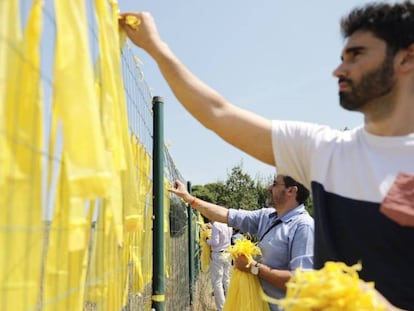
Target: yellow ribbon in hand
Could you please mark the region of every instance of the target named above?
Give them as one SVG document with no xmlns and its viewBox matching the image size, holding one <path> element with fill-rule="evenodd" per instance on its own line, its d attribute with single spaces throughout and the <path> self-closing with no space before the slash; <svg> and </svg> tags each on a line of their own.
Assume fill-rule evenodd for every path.
<svg viewBox="0 0 414 311">
<path fill-rule="evenodd" d="M 137 30 L 140 24 L 141 24 L 141 20 L 135 16 L 129 15 L 128 14 L 125 18 L 125 23 L 135 30 Z"/>
</svg>

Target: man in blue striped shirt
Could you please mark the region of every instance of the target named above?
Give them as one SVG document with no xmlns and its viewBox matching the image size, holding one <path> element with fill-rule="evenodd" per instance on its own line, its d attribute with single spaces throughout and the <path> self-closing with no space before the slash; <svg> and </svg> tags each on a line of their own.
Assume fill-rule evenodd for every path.
<svg viewBox="0 0 414 311">
<path fill-rule="evenodd" d="M 178 181 L 175 184 L 175 188 L 170 191 L 181 197 L 193 207 L 209 219 L 225 223 L 246 233 L 256 234 L 262 254 L 262 261 L 252 261 L 249 266 L 246 258 L 242 256 L 235 259 L 235 267 L 242 271 L 254 274 L 258 276 L 265 293 L 269 296 L 275 298 L 284 298 L 286 291 L 286 284 L 296 269 L 309 270 L 313 268 L 314 232 L 314 221 L 304 207 L 304 203 L 309 196 L 309 191 L 302 185 L 289 176 L 278 175 L 269 189 L 271 196 L 271 207 L 253 211 L 230 209 L 195 198 L 187 192 L 185 185 Z M 279 310 L 277 305 L 270 304 L 270 310 L 275 311 Z"/>
</svg>

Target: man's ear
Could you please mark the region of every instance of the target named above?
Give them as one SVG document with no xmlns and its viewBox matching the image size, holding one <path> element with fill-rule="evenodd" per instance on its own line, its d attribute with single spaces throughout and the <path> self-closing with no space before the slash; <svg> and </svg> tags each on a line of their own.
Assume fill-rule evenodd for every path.
<svg viewBox="0 0 414 311">
<path fill-rule="evenodd" d="M 401 72 L 406 73 L 412 71 L 414 72 L 414 43 L 412 43 L 408 48 L 400 52 L 402 53 L 401 57 L 401 60 L 399 61 L 399 65 Z"/>
<path fill-rule="evenodd" d="M 291 187 L 290 187 L 289 191 L 294 190 L 295 193 L 299 192 L 298 191 L 298 187 L 297 186 L 293 186 Z"/>
</svg>

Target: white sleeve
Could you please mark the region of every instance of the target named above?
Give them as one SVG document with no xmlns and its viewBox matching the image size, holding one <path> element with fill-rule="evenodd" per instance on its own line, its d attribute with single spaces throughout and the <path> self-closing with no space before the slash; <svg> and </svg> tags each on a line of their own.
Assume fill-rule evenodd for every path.
<svg viewBox="0 0 414 311">
<path fill-rule="evenodd" d="M 322 137 L 326 138 L 335 132 L 328 127 L 310 123 L 274 120 L 272 123 L 272 144 L 276 167 L 278 174 L 289 175 L 310 189 L 312 165 L 312 158 L 317 156 L 318 143 Z"/>
</svg>

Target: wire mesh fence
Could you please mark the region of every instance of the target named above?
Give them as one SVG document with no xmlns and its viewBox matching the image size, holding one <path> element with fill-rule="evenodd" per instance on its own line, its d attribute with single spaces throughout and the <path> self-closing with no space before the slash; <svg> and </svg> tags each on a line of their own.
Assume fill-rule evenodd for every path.
<svg viewBox="0 0 414 311">
<path fill-rule="evenodd" d="M 117 5 L 115 1 L 98 0 L 50 1 L 0 0 L 0 148 L 0 247 L 2 251 L 0 262 L 0 310 L 151 310 L 153 275 L 153 145 L 154 141 L 152 100 L 153 95 L 130 48 L 123 42 L 117 26 Z M 198 283 L 197 230 L 196 217 L 183 202 L 170 195 L 167 190 L 175 179 L 185 181 L 165 147 L 164 187 L 165 297 L 166 310 L 189 310 Z M 192 244 L 196 252 L 189 253 Z"/>
</svg>

